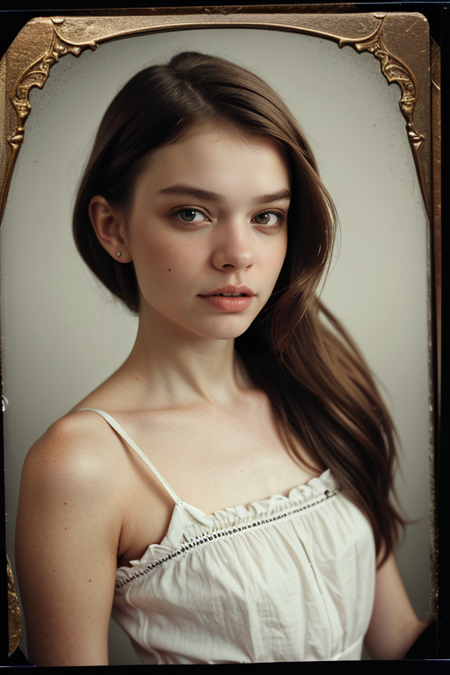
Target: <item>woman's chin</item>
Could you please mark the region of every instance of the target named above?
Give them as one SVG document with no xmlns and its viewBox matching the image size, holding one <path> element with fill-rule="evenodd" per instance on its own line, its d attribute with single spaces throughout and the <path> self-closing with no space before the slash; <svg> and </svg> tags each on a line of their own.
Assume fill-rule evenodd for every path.
<svg viewBox="0 0 450 675">
<path fill-rule="evenodd" d="M 243 321 L 243 317 L 237 317 L 234 319 L 229 316 L 214 320 L 214 323 L 208 322 L 209 325 L 204 325 L 198 330 L 198 334 L 203 337 L 208 339 L 225 340 L 231 340 L 237 338 L 246 332 L 254 319 Z"/>
<path fill-rule="evenodd" d="M 225 313 L 214 316 L 201 316 L 188 312 L 181 315 L 174 310 L 170 312 L 162 312 L 146 305 L 144 309 L 141 304 L 140 320 L 142 324 L 148 326 L 153 335 L 158 334 L 164 337 L 165 341 L 170 341 L 172 335 L 177 342 L 182 334 L 185 338 L 194 337 L 217 340 L 232 340 L 246 332 L 256 317 L 257 313 L 236 312 L 235 314 Z"/>
</svg>

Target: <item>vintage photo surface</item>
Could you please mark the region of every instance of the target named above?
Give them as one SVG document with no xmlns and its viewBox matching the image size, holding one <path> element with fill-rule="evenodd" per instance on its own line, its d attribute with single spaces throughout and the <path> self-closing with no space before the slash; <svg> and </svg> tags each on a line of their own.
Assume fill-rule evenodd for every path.
<svg viewBox="0 0 450 675">
<path fill-rule="evenodd" d="M 137 321 L 99 285 L 76 251 L 71 230 L 71 213 L 78 184 L 103 113 L 111 100 L 130 77 L 146 66 L 167 61 L 177 52 L 190 50 L 220 56 L 254 71 L 273 86 L 295 114 L 319 162 L 320 174 L 336 205 L 341 224 L 333 261 L 321 297 L 352 335 L 377 378 L 400 437 L 400 464 L 396 482 L 401 507 L 411 522 L 398 554 L 398 566 L 417 615 L 424 617 L 432 605 L 433 579 L 432 552 L 432 487 L 433 421 L 430 282 L 430 226 L 420 181 L 399 103 L 403 91 L 397 83 L 389 84 L 377 58 L 367 50 L 359 53 L 349 45 L 340 49 L 336 41 L 303 32 L 263 27 L 210 27 L 157 31 L 102 43 L 94 51 L 87 49 L 76 59 L 73 54 L 62 55 L 52 68 L 43 89 L 31 89 L 29 99 L 32 109 L 25 126 L 25 136 L 12 177 L 1 228 L 1 300 L 3 393 L 7 400 L 4 422 L 7 514 L 7 550 L 14 570 L 14 532 L 21 468 L 28 449 L 42 433 L 120 365 L 128 355 L 136 335 Z M 112 624 L 110 644 L 111 664 L 139 663 L 126 637 Z M 430 121 L 425 118 L 420 129 L 429 144 Z"/>
</svg>

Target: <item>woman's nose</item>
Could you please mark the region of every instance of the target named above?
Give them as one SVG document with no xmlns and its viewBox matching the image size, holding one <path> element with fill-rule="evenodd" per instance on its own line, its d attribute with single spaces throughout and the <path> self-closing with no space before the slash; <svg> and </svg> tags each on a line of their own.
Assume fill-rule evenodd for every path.
<svg viewBox="0 0 450 675">
<path fill-rule="evenodd" d="M 213 264 L 216 269 L 233 268 L 237 270 L 241 270 L 252 267 L 255 262 L 255 255 L 250 240 L 250 233 L 245 225 L 231 225 L 228 227 L 223 227 L 216 242 L 213 254 Z"/>
</svg>

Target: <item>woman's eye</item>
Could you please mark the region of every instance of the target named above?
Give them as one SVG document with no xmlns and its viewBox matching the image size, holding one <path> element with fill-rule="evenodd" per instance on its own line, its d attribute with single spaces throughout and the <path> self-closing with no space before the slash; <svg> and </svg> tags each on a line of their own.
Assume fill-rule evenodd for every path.
<svg viewBox="0 0 450 675">
<path fill-rule="evenodd" d="M 281 214 L 272 212 L 264 212 L 257 215 L 254 219 L 257 224 L 267 226 L 273 226 L 279 224 L 282 219 Z"/>
<path fill-rule="evenodd" d="M 174 215 L 180 218 L 184 222 L 199 222 L 204 221 L 206 217 L 204 213 L 196 209 L 190 208 L 185 208 L 177 211 Z"/>
</svg>

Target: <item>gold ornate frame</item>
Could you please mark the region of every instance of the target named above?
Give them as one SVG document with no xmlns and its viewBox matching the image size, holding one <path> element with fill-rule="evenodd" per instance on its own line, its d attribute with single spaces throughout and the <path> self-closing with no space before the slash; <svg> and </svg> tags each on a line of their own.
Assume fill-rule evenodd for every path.
<svg viewBox="0 0 450 675">
<path fill-rule="evenodd" d="M 36 18 L 29 22 L 18 35 L 0 63 L 0 117 L 2 124 L 0 139 L 0 224 L 3 216 L 10 184 L 17 158 L 26 137 L 26 122 L 32 110 L 29 92 L 34 88 L 43 89 L 53 66 L 68 53 L 78 57 L 86 50 L 95 50 L 103 43 L 154 32 L 209 28 L 256 28 L 300 33 L 333 41 L 341 48 L 349 46 L 359 53 L 370 52 L 380 63 L 381 71 L 389 84 L 396 83 L 400 89 L 399 106 L 405 121 L 405 129 L 412 153 L 423 198 L 431 223 L 430 244 L 433 255 L 430 273 L 434 302 L 432 309 L 436 342 L 432 356 L 439 401 L 439 385 L 440 343 L 440 172 L 439 50 L 433 42 L 430 47 L 427 22 L 421 14 L 386 13 L 366 14 L 303 14 L 299 5 L 287 12 L 266 13 L 266 8 L 212 7 L 148 10 L 146 15 L 90 16 Z M 20 613 L 10 568 L 8 577 L 10 629 L 10 654 L 20 642 Z"/>
</svg>

